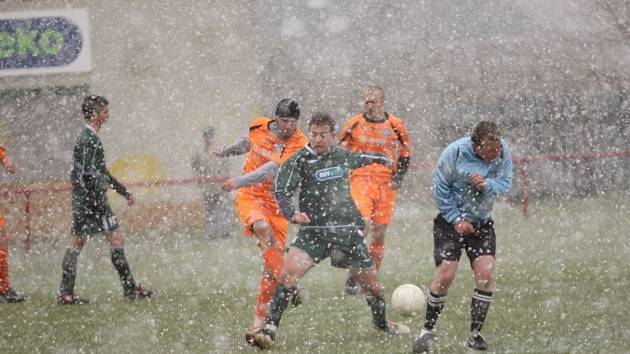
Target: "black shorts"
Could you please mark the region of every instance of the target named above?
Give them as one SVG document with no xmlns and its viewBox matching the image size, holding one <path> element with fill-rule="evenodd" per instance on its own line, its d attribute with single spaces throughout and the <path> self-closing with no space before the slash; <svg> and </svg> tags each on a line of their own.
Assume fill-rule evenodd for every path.
<svg viewBox="0 0 630 354">
<path fill-rule="evenodd" d="M 496 237 L 494 229 L 494 223 L 492 219 L 487 220 L 479 223 L 473 223 L 475 230 L 475 234 L 466 235 L 462 235 L 456 232 L 453 224 L 448 223 L 439 213 L 434 220 L 433 237 L 434 235 L 434 259 L 437 267 L 443 260 L 454 261 L 459 261 L 464 248 L 471 264 L 478 256 L 495 256 L 496 250 Z"/>
<path fill-rule="evenodd" d="M 72 215 L 73 219 L 72 226 L 72 234 L 83 237 L 101 233 L 108 234 L 119 228 L 119 223 L 108 202 L 106 197 L 100 199 L 90 198 L 75 191 L 72 196 Z"/>
</svg>

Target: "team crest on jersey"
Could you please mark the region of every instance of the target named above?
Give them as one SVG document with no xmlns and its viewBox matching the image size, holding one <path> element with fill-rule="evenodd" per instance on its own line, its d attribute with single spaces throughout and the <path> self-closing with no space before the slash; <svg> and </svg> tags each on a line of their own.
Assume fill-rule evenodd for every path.
<svg viewBox="0 0 630 354">
<path fill-rule="evenodd" d="M 327 168 L 320 170 L 319 170 L 315 172 L 315 176 L 318 181 L 324 181 L 342 177 L 344 176 L 344 172 L 342 168 L 338 166 L 334 166 L 336 167 Z"/>
<path fill-rule="evenodd" d="M 275 154 L 279 154 L 283 152 L 285 147 L 285 144 L 281 143 L 277 143 L 279 144 L 274 144 L 273 151 Z"/>
</svg>

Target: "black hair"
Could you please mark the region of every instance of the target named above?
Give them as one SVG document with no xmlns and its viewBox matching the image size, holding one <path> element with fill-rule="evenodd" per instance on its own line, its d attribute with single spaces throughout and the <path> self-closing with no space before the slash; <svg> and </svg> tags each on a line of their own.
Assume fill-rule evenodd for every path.
<svg viewBox="0 0 630 354">
<path fill-rule="evenodd" d="M 90 95 L 85 97 L 81 107 L 82 113 L 85 119 L 90 119 L 101 111 L 103 107 L 108 105 L 108 101 L 105 97 L 101 96 L 94 95 Z"/>
<path fill-rule="evenodd" d="M 333 118 L 332 118 L 330 114 L 322 112 L 315 112 L 311 117 L 311 118 L 308 124 L 309 128 L 313 125 L 321 126 L 326 125 L 327 125 L 331 128 L 331 132 L 335 132 L 335 122 Z"/>
<path fill-rule="evenodd" d="M 501 132 L 498 127 L 496 123 L 489 121 L 481 121 L 475 125 L 472 132 L 471 139 L 476 145 L 481 145 L 483 139 L 487 137 L 495 141 L 499 141 L 501 137 Z"/>
<path fill-rule="evenodd" d="M 299 119 L 300 115 L 300 111 L 298 103 L 293 99 L 289 98 L 285 98 L 278 103 L 275 112 L 275 118 L 282 117 Z"/>
</svg>

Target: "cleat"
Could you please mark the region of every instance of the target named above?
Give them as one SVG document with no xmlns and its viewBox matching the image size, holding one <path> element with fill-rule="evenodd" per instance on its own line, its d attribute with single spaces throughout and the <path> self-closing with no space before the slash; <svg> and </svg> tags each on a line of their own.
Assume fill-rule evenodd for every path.
<svg viewBox="0 0 630 354">
<path fill-rule="evenodd" d="M 89 300 L 81 298 L 75 295 L 71 294 L 61 294 L 63 295 L 59 295 L 57 301 L 59 305 L 81 305 L 89 303 Z"/>
<path fill-rule="evenodd" d="M 248 344 L 252 346 L 255 346 L 254 341 L 255 334 L 266 326 L 266 321 L 267 321 L 266 317 L 255 316 L 254 322 L 251 329 L 245 333 L 245 339 Z"/>
<path fill-rule="evenodd" d="M 262 328 L 257 330 L 253 334 L 253 346 L 260 348 L 262 350 L 268 350 L 272 347 L 275 335 L 275 331 L 269 328 Z"/>
<path fill-rule="evenodd" d="M 7 303 L 13 303 L 22 302 L 26 300 L 26 296 L 23 295 L 18 293 L 14 290 L 14 289 L 10 288 L 8 290 L 3 293 L 0 294 L 0 303 L 6 302 Z"/>
<path fill-rule="evenodd" d="M 407 334 L 411 333 L 409 327 L 403 324 L 397 323 L 392 321 L 388 321 L 387 323 L 387 327 L 382 329 L 378 327 L 378 329 L 383 331 L 391 335 L 401 335 Z"/>
<path fill-rule="evenodd" d="M 262 330 L 262 328 L 252 328 L 252 329 L 246 332 L 245 335 L 245 339 L 248 345 L 249 344 L 251 346 L 256 346 L 254 339 L 257 332 Z"/>
<path fill-rule="evenodd" d="M 354 282 L 354 281 L 350 275 L 349 273 L 345 283 L 345 294 L 353 296 L 358 294 L 360 290 L 360 286 Z"/>
<path fill-rule="evenodd" d="M 472 331 L 466 342 L 466 346 L 472 350 L 483 351 L 487 350 L 487 344 L 481 334 L 477 331 Z"/>
<path fill-rule="evenodd" d="M 138 300 L 147 299 L 151 298 L 153 294 L 153 290 L 146 289 L 144 285 L 140 283 L 141 284 L 137 284 L 133 291 L 124 295 L 126 299 L 133 300 Z"/>
<path fill-rule="evenodd" d="M 431 342 L 434 340 L 435 336 L 434 331 L 423 328 L 418 336 L 414 342 L 413 347 L 413 353 L 419 354 L 422 353 L 428 353 Z"/>
</svg>

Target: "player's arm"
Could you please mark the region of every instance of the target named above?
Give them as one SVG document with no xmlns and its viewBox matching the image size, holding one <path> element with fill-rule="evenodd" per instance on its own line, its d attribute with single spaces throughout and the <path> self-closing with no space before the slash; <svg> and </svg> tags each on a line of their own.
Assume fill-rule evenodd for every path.
<svg viewBox="0 0 630 354">
<path fill-rule="evenodd" d="M 339 133 L 339 137 L 338 142 L 339 146 L 346 148 L 350 146 L 352 138 L 352 132 L 355 127 L 357 124 L 353 119 L 349 119 L 340 130 Z"/>
<path fill-rule="evenodd" d="M 485 186 L 483 192 L 485 195 L 492 196 L 507 194 L 511 188 L 512 183 L 513 171 L 512 173 L 513 166 L 511 152 L 506 142 L 502 140 L 502 160 L 496 177 L 492 178 L 485 178 L 484 181 Z"/>
<path fill-rule="evenodd" d="M 432 175 L 432 190 L 433 198 L 437 207 L 440 211 L 442 216 L 450 223 L 454 223 L 462 217 L 461 213 L 454 200 L 454 193 L 452 188 L 456 172 L 455 165 L 458 152 L 458 146 L 452 145 L 446 148 L 439 159 Z"/>
<path fill-rule="evenodd" d="M 96 146 L 94 143 L 82 140 L 75 147 L 73 153 L 73 172 L 71 178 L 72 186 L 80 187 L 83 191 L 92 196 L 96 195 L 98 191 L 99 183 L 98 177 L 99 173 L 95 165 Z"/>
<path fill-rule="evenodd" d="M 248 136 L 243 136 L 233 143 L 225 146 L 218 150 L 213 152 L 213 154 L 220 157 L 224 157 L 242 155 L 249 151 L 251 145 Z"/>
<path fill-rule="evenodd" d="M 404 177 L 407 173 L 409 168 L 411 155 L 410 142 L 409 134 L 405 125 L 402 121 L 397 121 L 395 128 L 398 140 L 400 144 L 399 155 L 397 163 L 396 170 L 393 176 L 393 179 L 399 186 L 402 182 Z"/>
<path fill-rule="evenodd" d="M 243 175 L 231 178 L 225 181 L 222 185 L 222 189 L 225 191 L 229 191 L 240 188 L 257 184 L 275 176 L 277 173 L 279 166 L 277 162 L 273 161 L 269 161 L 255 170 Z"/>
<path fill-rule="evenodd" d="M 112 188 L 119 194 L 124 197 L 129 201 L 133 199 L 132 198 L 131 194 L 123 184 L 121 183 L 114 177 L 111 174 L 108 170 L 106 170 L 106 174 L 108 179 L 108 187 Z"/>
<path fill-rule="evenodd" d="M 281 165 L 274 182 L 274 196 L 277 204 L 281 212 L 286 219 L 298 223 L 302 223 L 299 215 L 306 216 L 306 214 L 300 212 L 295 206 L 293 200 L 293 196 L 300 184 L 301 179 L 299 171 L 299 159 L 294 154 L 294 156 Z"/>
<path fill-rule="evenodd" d="M 16 166 L 6 153 L 4 149 L 5 148 L 0 147 L 0 163 L 9 173 L 14 174 L 16 173 Z"/>
</svg>

